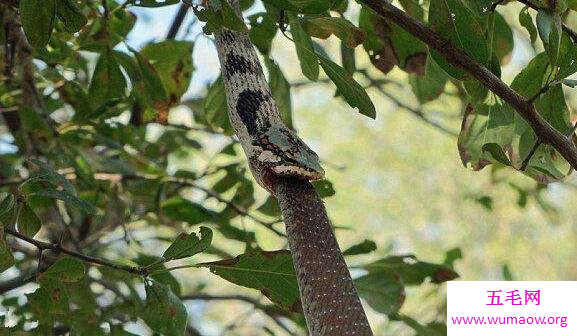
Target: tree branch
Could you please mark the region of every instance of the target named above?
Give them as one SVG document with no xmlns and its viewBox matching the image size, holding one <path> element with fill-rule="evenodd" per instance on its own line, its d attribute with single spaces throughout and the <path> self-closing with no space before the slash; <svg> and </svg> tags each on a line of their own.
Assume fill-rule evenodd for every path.
<svg viewBox="0 0 577 336">
<path fill-rule="evenodd" d="M 28 237 L 10 228 L 4 227 L 4 232 L 29 243 L 37 247 L 41 252 L 44 250 L 49 250 L 66 254 L 92 264 L 100 265 L 142 276 L 146 275 L 146 271 L 138 267 L 135 267 L 117 264 L 106 260 L 90 256 L 70 250 L 58 244 L 54 244 L 41 241 Z"/>
<path fill-rule="evenodd" d="M 403 29 L 423 42 L 436 51 L 450 63 L 466 71 L 490 90 L 515 109 L 520 116 L 527 121 L 542 143 L 549 144 L 555 148 L 568 162 L 573 168 L 577 170 L 577 149 L 570 140 L 551 125 L 536 111 L 534 105 L 509 87 L 485 67 L 474 60 L 462 51 L 457 49 L 448 41 L 442 38 L 435 32 L 401 10 L 384 0 L 357 0 L 362 4 L 369 7 L 379 15 L 392 21 Z"/>
</svg>

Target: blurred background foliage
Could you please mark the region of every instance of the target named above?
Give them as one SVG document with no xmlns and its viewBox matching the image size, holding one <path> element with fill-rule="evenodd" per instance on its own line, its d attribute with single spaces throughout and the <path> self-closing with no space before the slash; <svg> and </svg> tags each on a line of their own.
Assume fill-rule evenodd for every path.
<svg viewBox="0 0 577 336">
<path fill-rule="evenodd" d="M 271 266 L 292 272 L 286 253 L 265 254 L 287 248 L 276 204 L 254 183 L 239 145 L 230 137 L 218 60 L 211 36 L 207 36 L 191 10 L 184 19 L 174 41 L 165 41 L 179 9 L 178 1 L 87 1 L 79 7 L 69 0 L 58 0 L 52 35 L 38 18 L 22 22 L 33 51 L 23 47 L 14 1 L 2 1 L 2 21 L 7 28 L 3 31 L 0 140 L 0 182 L 3 200 L 0 220 L 8 231 L 2 237 L 1 316 L 6 334 L 123 334 L 258 335 L 304 334 L 304 319 L 291 309 L 295 293 L 279 286 L 280 278 L 252 280 L 211 262 L 238 257 L 256 270 Z M 345 102 L 322 72 L 316 83 L 303 76 L 294 43 L 278 32 L 269 46 L 270 29 L 281 19 L 267 0 L 268 15 L 260 1 L 244 13 L 253 28 L 251 36 L 262 53 L 273 91 L 285 117 L 322 159 L 328 179 L 318 185 L 354 276 L 376 335 L 444 335 L 445 296 L 443 282 L 459 275 L 461 280 L 577 280 L 571 262 L 577 251 L 574 201 L 577 185 L 574 175 L 547 185 L 497 162 L 477 172 L 463 166 L 457 144 L 463 115 L 476 90 L 450 78 L 428 56 L 425 75 L 423 64 L 384 64 L 369 51 L 383 47 L 370 38 L 354 50 L 354 68 L 350 55 L 337 36 L 315 40 L 331 59 L 342 64 L 367 91 L 377 111 L 375 120 L 358 113 Z M 494 53 L 502 60 L 501 77 L 509 84 L 544 47 L 538 38 L 531 42 L 525 11 L 533 23 L 536 14 L 513 0 L 497 7 L 505 37 Z M 379 26 L 364 22 L 357 3 L 351 2 L 344 16 L 367 31 Z M 69 256 L 70 250 L 121 266 L 119 271 Z M 564 90 L 568 113 L 575 111 L 577 101 L 573 90 Z M 577 26 L 575 11 L 569 10 L 562 17 L 568 28 Z M 401 43 L 396 52 L 427 51 L 420 43 L 405 51 Z M 31 238 L 43 252 L 19 238 L 18 234 Z M 342 11 L 344 1 L 336 1 L 333 14 Z M 427 16 L 429 1 L 418 3 Z M 393 29 L 394 42 L 405 35 Z M 409 10 L 411 1 L 398 1 Z M 177 267 L 171 273 L 163 272 L 165 267 Z M 309 27 L 308 35 L 322 34 Z"/>
</svg>

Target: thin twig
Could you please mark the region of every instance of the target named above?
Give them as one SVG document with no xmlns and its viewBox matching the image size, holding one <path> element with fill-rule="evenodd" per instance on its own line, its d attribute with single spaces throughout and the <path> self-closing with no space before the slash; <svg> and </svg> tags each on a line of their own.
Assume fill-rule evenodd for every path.
<svg viewBox="0 0 577 336">
<path fill-rule="evenodd" d="M 536 94 L 527 100 L 527 102 L 533 104 L 541 95 L 545 93 L 549 90 L 551 86 L 549 85 L 545 85 L 547 86 L 542 87 Z"/>
<path fill-rule="evenodd" d="M 41 252 L 44 250 L 51 250 L 55 252 L 59 252 L 93 264 L 104 266 L 142 276 L 147 274 L 142 268 L 116 264 L 106 260 L 90 256 L 70 250 L 58 244 L 49 243 L 37 240 L 26 236 L 12 229 L 5 227 L 4 232 L 19 239 L 27 242 L 37 247 Z"/>
<path fill-rule="evenodd" d="M 167 40 L 170 40 L 175 39 L 177 34 L 181 27 L 188 12 L 189 6 L 185 4 L 181 4 L 176 15 L 175 16 L 166 37 Z"/>
<path fill-rule="evenodd" d="M 526 170 L 531 159 L 534 155 L 542 143 L 540 140 L 537 140 L 528 154 L 522 163 L 522 164 L 520 168 L 521 171 L 525 171 Z"/>
<path fill-rule="evenodd" d="M 542 143 L 539 139 L 538 139 L 522 163 L 521 167 L 520 168 L 521 172 L 526 170 L 531 159 L 534 155 Z M 567 138 L 572 141 L 572 136 L 575 132 L 577 129 L 577 122 L 572 126 L 571 131 L 567 134 Z"/>
<path fill-rule="evenodd" d="M 167 182 L 176 183 L 194 188 L 203 192 L 207 195 L 212 197 L 222 203 L 226 204 L 239 214 L 243 216 L 247 217 L 270 230 L 279 236 L 283 237 L 286 235 L 272 226 L 277 223 L 278 221 L 269 222 L 261 220 L 250 213 L 246 209 L 239 205 L 222 197 L 220 194 L 208 188 L 202 186 L 198 184 L 194 181 L 189 179 L 174 177 L 169 176 L 162 179 Z"/>
<path fill-rule="evenodd" d="M 366 71 L 358 71 L 362 73 L 369 82 L 369 88 L 376 88 L 381 94 L 385 96 L 399 107 L 405 110 L 410 112 L 418 118 L 434 127 L 451 136 L 456 137 L 459 135 L 451 130 L 446 128 L 442 125 L 433 120 L 429 119 L 423 110 L 414 108 L 404 103 L 400 100 L 391 94 L 386 91 L 382 86 L 380 82 L 375 79 Z"/>
</svg>

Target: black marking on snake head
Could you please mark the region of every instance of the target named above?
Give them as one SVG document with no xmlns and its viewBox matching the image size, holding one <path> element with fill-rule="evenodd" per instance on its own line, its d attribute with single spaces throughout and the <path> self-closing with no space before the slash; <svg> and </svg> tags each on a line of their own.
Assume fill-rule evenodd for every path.
<svg viewBox="0 0 577 336">
<path fill-rule="evenodd" d="M 250 134 L 257 134 L 257 112 L 261 107 L 264 101 L 264 97 L 261 91 L 247 89 L 241 92 L 238 97 L 236 105 L 236 110 L 242 121 L 245 126 Z"/>
<path fill-rule="evenodd" d="M 229 53 L 226 57 L 225 69 L 225 73 L 228 79 L 229 78 L 236 73 L 240 74 L 249 73 L 253 73 L 255 70 L 253 64 L 245 58 L 243 56 L 232 53 Z"/>
</svg>

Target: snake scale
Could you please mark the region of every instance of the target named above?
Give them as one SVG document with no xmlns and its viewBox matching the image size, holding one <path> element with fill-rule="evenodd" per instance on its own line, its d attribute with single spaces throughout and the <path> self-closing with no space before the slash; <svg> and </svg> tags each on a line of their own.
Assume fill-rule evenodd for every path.
<svg viewBox="0 0 577 336">
<path fill-rule="evenodd" d="M 215 33 L 217 50 L 221 66 L 230 121 L 243 148 L 256 181 L 278 199 L 283 216 L 298 281 L 303 311 L 311 335 L 372 335 L 366 316 L 334 234 L 323 203 L 309 180 L 323 179 L 324 173 L 317 155 L 291 130 L 283 124 L 265 77 L 256 52 L 247 34 L 223 28 Z M 228 0 L 231 6 L 242 19 L 238 0 Z"/>
</svg>

